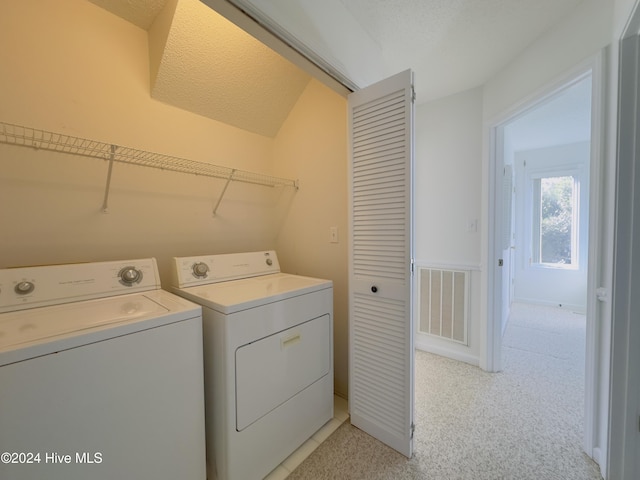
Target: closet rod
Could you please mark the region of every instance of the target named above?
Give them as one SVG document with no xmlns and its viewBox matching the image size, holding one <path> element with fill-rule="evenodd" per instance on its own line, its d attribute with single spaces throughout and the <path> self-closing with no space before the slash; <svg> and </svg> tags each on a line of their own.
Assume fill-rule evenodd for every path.
<svg viewBox="0 0 640 480">
<path fill-rule="evenodd" d="M 292 187 L 298 189 L 298 181 L 240 170 L 197 161 L 120 146 L 63 134 L 56 133 L 8 123 L 0 122 L 0 143 L 36 148 L 122 163 L 158 169 L 228 180 L 264 186 L 271 186 Z M 108 191 L 105 196 L 105 204 Z"/>
</svg>

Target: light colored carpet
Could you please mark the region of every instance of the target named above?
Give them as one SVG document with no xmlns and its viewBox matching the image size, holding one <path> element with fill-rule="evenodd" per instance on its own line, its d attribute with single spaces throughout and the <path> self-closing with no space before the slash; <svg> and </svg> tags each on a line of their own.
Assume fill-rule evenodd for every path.
<svg viewBox="0 0 640 480">
<path fill-rule="evenodd" d="M 585 316 L 555 308 L 524 305 L 515 305 L 503 342 L 503 372 L 490 374 L 470 365 L 423 352 L 416 352 L 416 431 L 414 456 L 409 460 L 346 422 L 334 433 L 289 476 L 289 480 L 351 479 L 516 480 L 601 480 L 597 465 L 582 452 Z"/>
</svg>

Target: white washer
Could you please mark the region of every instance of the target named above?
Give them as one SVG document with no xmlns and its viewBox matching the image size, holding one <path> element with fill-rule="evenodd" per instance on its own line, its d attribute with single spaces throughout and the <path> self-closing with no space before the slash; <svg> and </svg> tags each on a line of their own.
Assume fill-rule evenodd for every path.
<svg viewBox="0 0 640 480">
<path fill-rule="evenodd" d="M 0 455 L 0 478 L 16 480 L 46 479 L 50 480 L 177 479 L 202 480 L 206 479 L 201 307 L 161 289 L 155 259 L 138 260 L 21 268 L 0 270 Z"/>
<path fill-rule="evenodd" d="M 333 290 L 332 281 L 281 273 L 275 251 L 236 254 L 174 258 L 173 292 L 202 305 L 203 317 L 205 369 L 205 395 L 208 478 L 223 480 L 256 480 L 264 477 L 333 417 Z"/>
</svg>

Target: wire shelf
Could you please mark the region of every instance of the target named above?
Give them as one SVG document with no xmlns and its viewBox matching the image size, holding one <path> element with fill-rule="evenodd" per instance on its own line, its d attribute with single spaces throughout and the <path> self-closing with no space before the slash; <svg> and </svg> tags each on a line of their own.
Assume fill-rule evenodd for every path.
<svg viewBox="0 0 640 480">
<path fill-rule="evenodd" d="M 106 160 L 110 160 L 113 153 L 113 161 L 123 163 L 177 172 L 223 179 L 227 179 L 232 175 L 232 181 L 236 181 L 267 186 L 285 186 L 296 187 L 296 181 L 287 179 L 194 161 L 182 158 L 125 147 L 67 135 L 11 124 L 0 122 L 0 143 L 12 144 Z"/>
<path fill-rule="evenodd" d="M 214 215 L 230 181 L 273 187 L 289 187 L 298 188 L 297 181 L 190 160 L 178 157 L 145 151 L 117 145 L 32 128 L 8 123 L 0 122 L 0 143 L 29 147 L 110 161 L 110 165 L 103 208 L 106 212 L 112 163 L 115 162 L 182 173 L 228 180 L 214 210 Z"/>
</svg>

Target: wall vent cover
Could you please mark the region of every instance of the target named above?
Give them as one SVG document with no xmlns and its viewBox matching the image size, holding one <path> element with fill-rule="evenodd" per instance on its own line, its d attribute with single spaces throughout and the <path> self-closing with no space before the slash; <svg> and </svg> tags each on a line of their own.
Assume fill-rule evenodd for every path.
<svg viewBox="0 0 640 480">
<path fill-rule="evenodd" d="M 467 326 L 469 287 L 469 272 L 462 270 L 452 270 L 439 268 L 419 267 L 418 272 L 419 332 L 449 340 L 466 345 L 468 344 Z"/>
</svg>

